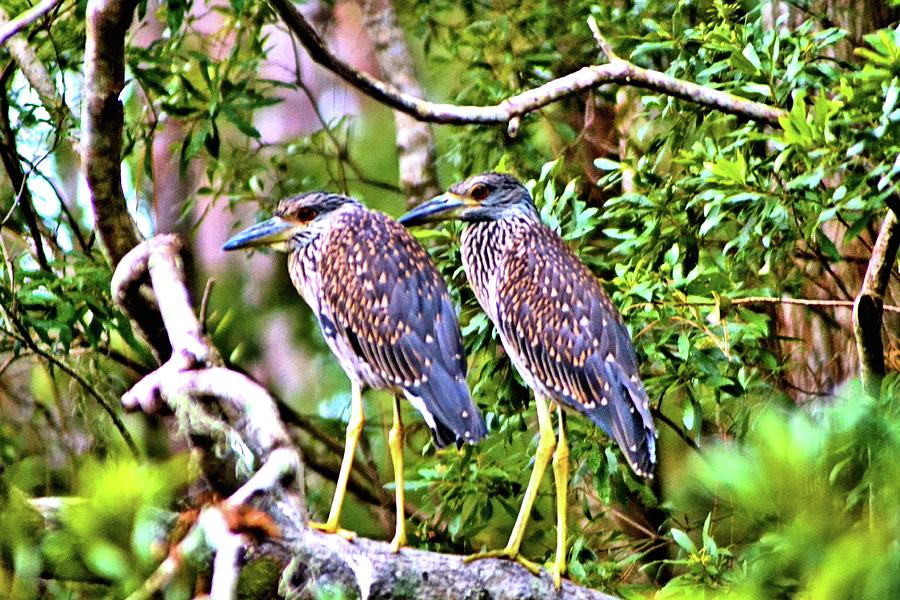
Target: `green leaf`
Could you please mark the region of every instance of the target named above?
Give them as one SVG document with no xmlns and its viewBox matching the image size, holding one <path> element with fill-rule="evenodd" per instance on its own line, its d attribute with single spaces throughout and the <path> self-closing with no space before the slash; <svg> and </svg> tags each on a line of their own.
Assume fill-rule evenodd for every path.
<svg viewBox="0 0 900 600">
<path fill-rule="evenodd" d="M 222 115 L 233 124 L 245 135 L 254 139 L 259 139 L 262 135 L 253 125 L 230 106 L 223 107 Z"/>
<path fill-rule="evenodd" d="M 676 544 L 689 553 L 692 554 L 696 553 L 696 548 L 695 546 L 687 534 L 681 530 L 676 528 L 672 528 L 671 533 L 672 537 Z"/>
<path fill-rule="evenodd" d="M 622 164 L 619 162 L 611 160 L 604 158 L 598 158 L 594 160 L 594 166 L 601 170 L 606 171 L 618 171 L 622 169 Z"/>
<path fill-rule="evenodd" d="M 682 416 L 682 421 L 686 429 L 689 431 L 693 430 L 695 414 L 693 404 L 691 401 L 686 401 L 684 404 Z"/>
<path fill-rule="evenodd" d="M 757 71 L 761 70 L 762 68 L 761 62 L 757 54 L 755 49 L 752 45 L 748 43 L 743 49 L 742 54 Z"/>
<path fill-rule="evenodd" d="M 817 242 L 822 253 L 832 262 L 837 263 L 842 261 L 841 255 L 837 247 L 822 229 L 818 228 L 816 231 Z"/>
</svg>

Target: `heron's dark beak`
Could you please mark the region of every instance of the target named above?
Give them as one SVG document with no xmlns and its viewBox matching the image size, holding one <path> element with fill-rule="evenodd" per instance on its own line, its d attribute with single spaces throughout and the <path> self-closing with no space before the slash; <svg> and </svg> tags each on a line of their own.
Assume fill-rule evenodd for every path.
<svg viewBox="0 0 900 600">
<path fill-rule="evenodd" d="M 460 217 L 470 205 L 470 201 L 456 194 L 447 192 L 432 199 L 418 206 L 401 217 L 398 221 L 405 226 L 413 226 L 435 221 L 452 220 Z"/>
<path fill-rule="evenodd" d="M 280 217 L 273 217 L 265 221 L 256 224 L 234 235 L 223 245 L 222 249 L 227 251 L 256 246 L 269 246 L 278 244 L 289 240 L 297 224 L 286 220 Z"/>
</svg>

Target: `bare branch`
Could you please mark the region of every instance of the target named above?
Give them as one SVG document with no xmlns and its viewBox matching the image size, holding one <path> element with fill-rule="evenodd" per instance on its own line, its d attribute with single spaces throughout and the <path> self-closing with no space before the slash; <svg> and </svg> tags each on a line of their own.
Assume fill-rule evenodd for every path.
<svg viewBox="0 0 900 600">
<path fill-rule="evenodd" d="M 87 7 L 87 27 L 84 60 L 84 78 L 81 156 L 83 172 L 90 188 L 95 220 L 95 229 L 113 264 L 117 264 L 139 241 L 139 235 L 128 211 L 121 184 L 121 159 L 124 112 L 119 97 L 124 85 L 124 55 L 125 35 L 132 19 L 137 0 L 89 0 Z M 160 361 L 166 359 L 171 351 L 158 310 L 152 302 L 139 293 L 130 293 L 140 287 L 143 280 L 138 278 L 132 282 L 137 287 L 121 296 L 120 303 L 150 344 L 152 351 Z"/>
<path fill-rule="evenodd" d="M 209 278 L 206 283 L 201 301 L 200 309 L 198 314 L 198 318 L 201 329 L 201 334 L 205 335 L 207 332 L 207 323 L 209 303 L 214 285 L 216 281 L 214 278 Z"/>
<path fill-rule="evenodd" d="M 423 90 L 417 78 L 412 60 L 402 30 L 399 26 L 394 8 L 390 0 L 360 0 L 367 33 L 374 43 L 375 51 L 382 73 L 390 84 L 402 93 L 419 97 L 423 96 Z M 400 183 L 408 204 L 412 206 L 437 195 L 441 191 L 437 175 L 433 133 L 429 125 L 400 111 L 395 111 L 396 142 L 398 153 Z"/>
<path fill-rule="evenodd" d="M 123 107 L 119 99 L 124 85 L 124 52 L 125 36 L 132 19 L 137 0 L 89 0 L 87 7 L 87 28 L 84 61 L 84 93 L 82 123 L 83 130 L 82 149 L 82 168 L 90 188 L 97 232 L 113 263 L 118 263 L 139 241 L 137 230 L 129 215 L 121 184 L 121 167 L 122 133 L 124 118 Z"/>
<path fill-rule="evenodd" d="M 456 105 L 430 102 L 404 92 L 389 84 L 355 69 L 335 56 L 325 45 L 319 36 L 289 0 L 269 0 L 269 3 L 304 46 L 314 61 L 336 74 L 352 86 L 382 103 L 422 121 L 453 124 L 481 124 L 508 125 L 518 118 L 568 96 L 609 83 L 616 83 L 649 89 L 760 123 L 778 127 L 778 119 L 785 113 L 779 108 L 741 98 L 732 94 L 671 77 L 661 72 L 642 68 L 623 60 L 616 60 L 608 64 L 588 66 L 540 86 L 511 97 L 497 105 L 489 106 Z"/>
<path fill-rule="evenodd" d="M 854 332 L 860 364 L 860 373 L 865 391 L 874 398 L 879 398 L 881 381 L 885 373 L 884 354 L 882 335 L 884 305 L 883 301 L 900 244 L 900 229 L 896 213 L 892 210 L 888 210 L 876 239 L 861 289 L 854 303 L 853 310 Z"/>
<path fill-rule="evenodd" d="M 204 533 L 204 537 L 215 552 L 210 593 L 210 598 L 217 599 L 229 599 L 237 597 L 237 587 L 241 565 L 241 559 L 245 551 L 247 541 L 244 536 L 231 531 L 229 524 L 221 511 L 213 509 L 204 511 L 200 518 Z"/>
<path fill-rule="evenodd" d="M 135 289 L 134 283 L 149 276 L 173 351 L 170 359 L 158 369 L 142 379 L 122 397 L 122 402 L 129 409 L 139 408 L 154 414 L 164 402 L 178 414 L 191 416 L 185 424 L 190 434 L 205 436 L 216 431 L 240 435 L 240 440 L 229 439 L 229 447 L 252 474 L 224 503 L 230 506 L 246 505 L 258 496 L 267 495 L 274 499 L 279 514 L 286 523 L 303 523 L 305 519 L 305 503 L 302 493 L 302 463 L 280 418 L 275 402 L 263 388 L 244 375 L 219 366 L 221 359 L 203 336 L 201 326 L 191 307 L 179 254 L 181 243 L 175 235 L 161 235 L 142 243 L 126 254 L 116 269 L 111 285 L 113 298 L 124 306 L 124 296 Z M 215 553 L 212 597 L 231 597 L 239 569 L 239 560 L 246 542 L 243 536 L 233 531 L 221 514 L 222 506 L 205 509 L 194 530 Z M 137 593 L 137 597 L 152 594 L 159 585 L 164 585 L 178 566 L 167 559 L 156 573 Z M 229 424 L 216 424 L 213 417 L 197 407 L 212 398 Z M 245 444 L 252 456 L 244 456 L 240 448 Z"/>
<path fill-rule="evenodd" d="M 291 564 L 285 571 L 280 592 L 288 598 L 315 597 L 314 590 L 324 585 L 335 586 L 350 597 L 371 598 L 413 597 L 419 600 L 444 600 L 448 598 L 491 598 L 495 600 L 518 600 L 524 598 L 552 598 L 556 600 L 616 600 L 612 596 L 565 581 L 557 593 L 547 571 L 536 577 L 520 565 L 511 561 L 492 559 L 463 563 L 463 557 L 405 548 L 395 554 L 388 543 L 362 539 L 349 542 L 337 536 L 304 530 Z"/>
<path fill-rule="evenodd" d="M 683 430 L 673 421 L 661 411 L 656 408 L 650 408 L 654 418 L 669 426 L 672 431 L 693 450 L 699 454 L 703 454 L 702 450 L 696 442 L 690 437 L 689 433 Z"/>
<path fill-rule="evenodd" d="M 59 4 L 61 0 L 43 0 L 41 2 L 24 11 L 16 17 L 8 21 L 4 24 L 0 25 L 0 45 L 5 44 L 9 39 L 25 29 L 42 17 Z"/>
<path fill-rule="evenodd" d="M 593 15 L 590 15 L 587 20 L 587 23 L 597 44 L 610 62 L 617 60 L 621 60 L 615 53 L 612 48 L 612 47 L 602 34 L 596 21 Z"/>
<path fill-rule="evenodd" d="M 180 252 L 181 243 L 178 237 L 173 235 L 161 235 L 139 245 L 125 255 L 117 267 L 111 285 L 114 301 L 124 306 L 132 288 L 148 275 L 155 291 L 155 296 L 172 348 L 181 351 L 182 355 L 177 358 L 185 368 L 207 362 L 209 349 L 202 335 L 200 327 L 192 310 L 187 291 L 182 281 Z M 173 281 L 182 282 L 181 285 L 173 285 Z"/>
<path fill-rule="evenodd" d="M 719 300 L 678 302 L 673 305 L 678 307 L 695 306 L 717 306 L 764 304 L 781 304 L 814 307 L 853 308 L 856 302 L 848 300 L 829 300 L 781 297 L 750 296 L 752 297 L 728 298 L 723 297 Z M 900 313 L 900 306 L 890 305 L 885 305 L 881 308 L 886 312 Z M 649 303 L 638 303 L 625 310 L 633 310 L 637 308 L 659 304 L 661 302 L 653 302 Z"/>
<path fill-rule="evenodd" d="M 204 538 L 204 528 L 196 524 L 181 540 L 170 549 L 167 556 L 145 582 L 136 590 L 129 595 L 126 600 L 148 600 L 153 598 L 171 582 L 181 569 L 183 562 L 184 555 L 194 552 L 197 548 L 205 547 Z"/>
</svg>

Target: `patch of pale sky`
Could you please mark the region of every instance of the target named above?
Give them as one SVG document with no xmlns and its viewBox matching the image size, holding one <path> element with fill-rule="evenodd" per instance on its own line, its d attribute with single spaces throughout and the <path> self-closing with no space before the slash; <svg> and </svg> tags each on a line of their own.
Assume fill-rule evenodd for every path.
<svg viewBox="0 0 900 600">
<path fill-rule="evenodd" d="M 9 109 L 11 124 L 16 137 L 18 151 L 34 168 L 34 172 L 26 172 L 27 184 L 35 211 L 45 222 L 61 222 L 60 199 L 48 179 L 59 182 L 59 189 L 65 189 L 63 183 L 72 173 L 62 173 L 51 151 L 56 131 L 50 115 L 43 107 L 38 96 L 21 74 L 17 73 L 13 81 L 12 95 L 20 106 L 28 106 L 36 122 L 27 126 L 21 123 L 21 114 L 13 108 Z M 148 205 L 134 187 L 134 178 L 128 163 L 122 163 L 122 185 L 129 211 L 142 234 L 148 237 L 153 234 L 153 222 Z M 94 214 L 89 187 L 82 174 L 78 172 L 73 212 L 82 218 L 81 226 L 91 229 L 94 219 Z M 56 85 L 63 95 L 68 106 L 80 107 L 81 93 L 81 79 L 78 74 L 58 74 Z M 75 242 L 72 233 L 65 227 L 60 227 L 56 232 L 56 239 L 63 251 L 72 251 Z M 121 99 L 126 102 L 133 92 L 134 86 L 128 84 L 123 91 Z"/>
</svg>

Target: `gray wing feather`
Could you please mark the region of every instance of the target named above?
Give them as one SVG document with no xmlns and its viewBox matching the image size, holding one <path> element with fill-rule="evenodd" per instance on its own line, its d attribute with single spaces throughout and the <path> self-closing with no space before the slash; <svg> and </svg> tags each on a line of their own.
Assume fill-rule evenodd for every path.
<svg viewBox="0 0 900 600">
<path fill-rule="evenodd" d="M 519 245 L 529 251 L 510 255 L 504 263 L 498 286 L 498 326 L 532 376 L 557 400 L 583 413 L 616 441 L 637 474 L 650 475 L 655 461 L 655 432 L 646 392 L 640 382 L 634 348 L 621 318 L 594 277 L 555 233 L 542 226 L 529 231 Z"/>
<path fill-rule="evenodd" d="M 379 213 L 360 211 L 330 234 L 322 250 L 325 255 L 319 270 L 322 282 L 322 303 L 337 324 L 337 333 L 343 335 L 368 368 L 390 388 L 403 392 L 420 409 L 431 426 L 437 445 L 478 441 L 487 433 L 483 418 L 473 402 L 466 384 L 466 364 L 458 322 L 445 285 L 427 254 L 402 226 Z"/>
</svg>

